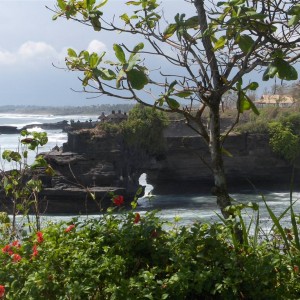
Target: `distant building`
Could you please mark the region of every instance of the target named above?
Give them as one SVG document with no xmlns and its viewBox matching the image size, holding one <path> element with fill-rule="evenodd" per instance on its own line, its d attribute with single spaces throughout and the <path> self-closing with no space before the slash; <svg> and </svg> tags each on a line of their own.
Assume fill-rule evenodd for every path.
<svg viewBox="0 0 300 300">
<path fill-rule="evenodd" d="M 290 107 L 294 106 L 295 102 L 294 98 L 292 96 L 288 95 L 262 95 L 262 97 L 258 100 L 255 101 L 256 106 L 260 108 L 267 107 Z"/>
<path fill-rule="evenodd" d="M 103 122 L 119 123 L 125 120 L 127 120 L 128 117 L 125 111 L 123 114 L 120 109 L 117 114 L 113 109 L 112 113 L 106 116 L 105 115 L 103 112 L 101 115 L 98 119 L 100 119 L 102 123 Z"/>
</svg>

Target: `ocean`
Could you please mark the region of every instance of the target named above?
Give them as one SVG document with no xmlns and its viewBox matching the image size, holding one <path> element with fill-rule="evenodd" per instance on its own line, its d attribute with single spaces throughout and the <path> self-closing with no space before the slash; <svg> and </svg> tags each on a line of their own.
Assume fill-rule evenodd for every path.
<svg viewBox="0 0 300 300">
<path fill-rule="evenodd" d="M 142 214 L 151 209 L 158 209 L 160 217 L 167 221 L 173 221 L 175 217 L 180 219 L 179 223 L 186 225 L 196 222 L 219 221 L 219 211 L 214 197 L 206 194 L 201 195 L 197 194 L 191 194 L 187 191 L 184 195 L 177 195 L 171 193 L 167 195 L 151 195 L 152 186 L 147 184 L 147 175 L 143 174 L 140 179 L 140 183 L 146 186 L 145 192 L 145 196 L 139 199 L 138 204 L 138 211 Z M 254 202 L 260 205 L 260 221 L 265 228 L 269 228 L 271 223 L 270 219 L 262 199 L 263 196 L 277 217 L 289 206 L 290 200 L 290 195 L 289 191 L 265 191 L 263 195 L 252 193 L 241 193 L 231 194 L 232 198 L 239 202 L 243 203 Z M 65 120 L 83 121 L 83 122 L 91 120 L 96 121 L 98 116 L 84 115 L 39 115 L 17 114 L 0 114 L 0 126 L 16 126 L 19 128 L 29 124 L 37 124 L 32 130 L 37 131 L 42 131 L 39 125 L 45 123 L 53 123 Z M 49 141 L 45 146 L 40 148 L 38 152 L 45 152 L 50 150 L 56 146 L 60 146 L 67 141 L 67 134 L 59 130 L 46 130 Z M 0 151 L 8 150 L 18 150 L 20 136 L 17 134 L 2 134 L 0 137 Z M 69 220 L 75 216 L 45 216 L 43 221 L 64 220 Z M 300 194 L 298 191 L 293 194 L 293 201 L 296 201 L 294 208 L 296 214 L 299 214 L 300 208 L 299 202 Z M 287 214 L 282 220 L 283 224 L 288 227 L 290 223 L 290 218 Z M 2 170 L 12 168 L 8 165 L 3 165 L 2 159 Z M 246 214 L 252 215 L 250 210 L 245 211 L 246 219 L 251 220 Z M 99 215 L 87 216 L 97 218 Z M 29 159 L 33 160 L 33 156 Z"/>
</svg>

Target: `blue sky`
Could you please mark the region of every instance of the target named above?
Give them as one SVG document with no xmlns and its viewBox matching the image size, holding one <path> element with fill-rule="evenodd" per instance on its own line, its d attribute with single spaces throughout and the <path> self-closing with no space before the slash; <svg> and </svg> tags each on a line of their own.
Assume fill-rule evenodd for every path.
<svg viewBox="0 0 300 300">
<path fill-rule="evenodd" d="M 88 95 L 81 93 L 75 93 L 70 89 L 81 90 L 81 85 L 77 78 L 78 74 L 58 69 L 65 67 L 64 60 L 67 48 L 71 47 L 78 50 L 87 49 L 91 51 L 101 52 L 105 49 L 109 54 L 112 44 L 120 40 L 119 36 L 104 32 L 98 33 L 85 26 L 79 24 L 75 22 L 62 19 L 52 21 L 52 12 L 47 10 L 45 6 L 54 7 L 55 1 L 35 0 L 0 0 L 0 105 L 73 105 L 77 106 L 95 104 L 117 102 L 110 99 L 100 98 L 92 100 L 87 99 Z M 191 5 L 181 0 L 166 0 L 162 2 L 168 6 L 169 13 L 174 15 L 177 11 L 181 12 Z M 116 0 L 111 2 L 107 9 L 111 15 L 123 12 L 120 3 L 125 1 Z M 269 81 L 268 85 L 273 84 Z M 58 67 L 56 69 L 52 64 Z"/>
</svg>

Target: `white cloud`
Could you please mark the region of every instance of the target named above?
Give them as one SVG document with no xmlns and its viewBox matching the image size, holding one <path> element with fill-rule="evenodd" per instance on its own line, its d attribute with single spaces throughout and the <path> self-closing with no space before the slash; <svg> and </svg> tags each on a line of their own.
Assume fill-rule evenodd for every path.
<svg viewBox="0 0 300 300">
<path fill-rule="evenodd" d="M 42 65 L 54 63 L 64 63 L 64 59 L 67 55 L 67 49 L 70 47 L 65 47 L 58 51 L 51 45 L 41 41 L 36 42 L 32 41 L 27 41 L 20 46 L 16 51 L 9 51 L 6 49 L 0 49 L 0 65 L 10 66 L 15 65 L 25 65 L 32 64 L 35 68 Z M 88 45 L 87 49 L 90 53 L 94 52 L 101 53 L 106 50 L 106 45 L 98 40 L 92 40 Z"/>
<path fill-rule="evenodd" d="M 11 65 L 28 63 L 39 64 L 43 62 L 49 63 L 59 56 L 58 52 L 50 45 L 44 42 L 39 42 L 27 41 L 20 46 L 16 51 L 9 51 L 4 49 L 0 49 L 0 65 Z"/>
<path fill-rule="evenodd" d="M 56 51 L 51 45 L 47 44 L 44 42 L 35 42 L 29 41 L 23 44 L 22 44 L 18 51 L 18 53 L 21 57 L 26 59 L 29 58 L 46 57 L 53 57 L 57 56 L 57 52 Z"/>
<path fill-rule="evenodd" d="M 97 54 L 104 52 L 102 51 L 106 51 L 106 45 L 103 43 L 97 40 L 92 40 L 89 44 L 87 50 L 90 53 L 94 52 L 99 53 Z"/>
<path fill-rule="evenodd" d="M 16 56 L 12 53 L 8 51 L 4 50 L 0 50 L 0 65 L 10 65 L 15 63 L 16 61 Z"/>
</svg>

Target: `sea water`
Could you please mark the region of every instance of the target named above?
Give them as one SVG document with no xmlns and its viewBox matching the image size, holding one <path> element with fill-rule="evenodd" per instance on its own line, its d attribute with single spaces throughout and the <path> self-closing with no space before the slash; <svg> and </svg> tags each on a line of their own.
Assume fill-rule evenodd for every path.
<svg viewBox="0 0 300 300">
<path fill-rule="evenodd" d="M 190 194 L 188 191 L 184 194 L 179 195 L 171 193 L 167 195 L 152 195 L 151 191 L 153 187 L 147 184 L 146 174 L 143 174 L 140 179 L 140 184 L 146 186 L 145 191 L 145 196 L 139 199 L 138 204 L 138 211 L 142 214 L 150 210 L 155 209 L 159 210 L 158 216 L 167 221 L 172 221 L 176 218 L 180 217 L 180 224 L 190 224 L 194 222 L 199 222 L 216 221 L 220 220 L 218 216 L 219 210 L 217 206 L 215 197 L 207 194 Z M 278 217 L 290 204 L 290 195 L 289 191 L 266 191 L 262 194 L 252 193 L 238 193 L 230 195 L 237 201 L 242 203 L 255 202 L 260 206 L 260 221 L 267 229 L 270 225 L 271 221 L 264 204 L 263 198 Z M 13 126 L 20 128 L 29 124 L 37 124 L 32 130 L 37 131 L 42 131 L 39 125 L 45 123 L 54 123 L 65 120 L 69 122 L 71 120 L 85 122 L 90 120 L 96 121 L 98 116 L 83 115 L 68 115 L 62 116 L 49 115 L 7 114 L 0 114 L 0 125 Z M 39 152 L 45 152 L 50 150 L 56 146 L 60 147 L 63 143 L 67 141 L 67 134 L 61 130 L 46 130 L 49 140 L 47 144 L 39 149 Z M 0 150 L 3 151 L 7 149 L 12 150 L 17 150 L 19 146 L 20 134 L 2 134 L 0 137 Z M 300 193 L 297 192 L 292 195 L 294 203 L 295 214 L 299 214 L 300 206 L 298 199 L 300 198 Z M 75 216 L 45 216 L 43 221 L 56 220 L 70 220 Z M 288 213 L 282 220 L 283 225 L 287 227 L 290 226 L 290 217 Z M 251 219 L 251 210 L 245 212 L 247 220 Z M 91 215 L 90 217 L 96 218 L 100 215 Z M 4 168 L 8 169 L 11 167 L 5 164 Z M 2 161 L 2 170 L 3 168 L 3 159 Z"/>
<path fill-rule="evenodd" d="M 61 115 L 57 116 L 53 115 L 42 115 L 34 114 L 36 115 L 22 114 L 8 114 L 0 113 L 0 126 L 14 126 L 20 129 L 27 125 L 35 124 L 35 126 L 27 131 L 34 131 L 39 132 L 46 131 L 48 136 L 48 143 L 43 146 L 38 148 L 38 153 L 34 152 L 29 152 L 29 156 L 28 163 L 32 163 L 35 157 L 39 153 L 44 152 L 48 152 L 56 146 L 61 147 L 67 140 L 67 133 L 62 131 L 61 129 L 51 130 L 45 130 L 41 129 L 40 124 L 49 123 L 55 123 L 60 122 L 65 120 L 69 122 L 69 125 L 71 120 L 83 122 L 90 121 L 96 121 L 98 116 L 82 115 Z M 20 140 L 22 137 L 18 134 L 0 134 L 0 151 L 2 154 L 4 150 L 8 150 L 19 151 L 21 148 Z M 12 166 L 8 164 L 1 159 L 1 163 L 0 166 L 2 170 L 6 170 L 11 168 Z"/>
</svg>

